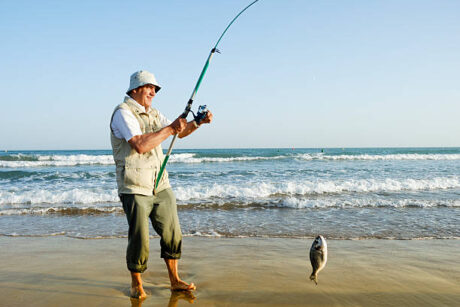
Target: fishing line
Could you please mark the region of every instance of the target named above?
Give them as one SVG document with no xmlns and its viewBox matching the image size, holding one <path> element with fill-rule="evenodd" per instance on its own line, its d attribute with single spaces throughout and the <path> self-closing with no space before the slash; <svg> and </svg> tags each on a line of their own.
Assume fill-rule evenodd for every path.
<svg viewBox="0 0 460 307">
<path fill-rule="evenodd" d="M 245 11 L 254 4 L 260 0 L 255 0 L 238 13 L 232 20 L 225 29 L 217 41 L 214 47 L 212 48 L 203 68 L 196 84 L 190 98 L 187 103 L 186 107 L 184 111 L 179 117 L 186 118 L 191 110 L 192 105 L 196 94 L 200 86 L 214 53 L 220 53 L 220 51 L 216 48 L 227 31 L 237 18 Z M 168 150 L 165 158 L 160 169 L 155 185 L 155 189 L 156 189 L 164 172 L 165 167 L 168 161 L 173 147 L 177 137 L 177 134 L 175 134 L 172 140 Z"/>
</svg>

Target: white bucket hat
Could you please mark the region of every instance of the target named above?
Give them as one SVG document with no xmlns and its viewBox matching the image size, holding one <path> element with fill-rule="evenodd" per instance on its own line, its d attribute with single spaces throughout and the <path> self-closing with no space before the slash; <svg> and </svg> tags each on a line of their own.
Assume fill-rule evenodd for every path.
<svg viewBox="0 0 460 307">
<path fill-rule="evenodd" d="M 158 92 L 161 88 L 153 74 L 149 72 L 144 70 L 141 70 L 134 73 L 130 76 L 130 84 L 127 93 L 132 90 L 147 84 L 151 84 L 155 86 L 156 88 L 156 92 Z"/>
</svg>

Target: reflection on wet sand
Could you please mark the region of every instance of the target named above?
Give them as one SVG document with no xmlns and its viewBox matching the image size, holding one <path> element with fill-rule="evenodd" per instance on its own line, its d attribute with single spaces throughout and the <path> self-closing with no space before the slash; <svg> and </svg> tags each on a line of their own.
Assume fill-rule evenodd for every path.
<svg viewBox="0 0 460 307">
<path fill-rule="evenodd" d="M 196 296 L 190 291 L 171 291 L 171 295 L 168 303 L 168 307 L 176 307 L 178 304 L 179 300 L 184 300 L 191 304 L 193 304 L 196 298 Z M 131 307 L 141 307 L 143 302 L 145 301 L 145 298 L 143 299 L 130 298 L 131 303 Z"/>
<path fill-rule="evenodd" d="M 130 285 L 125 264 L 126 239 L 80 240 L 65 237 L 43 238 L 39 237 L 15 238 L 0 236 L 0 306 L 30 306 L 39 307 L 58 306 L 144 306 L 196 306 L 339 306 L 405 306 L 409 307 L 438 306 L 459 306 L 460 296 L 458 284 L 460 273 L 458 262 L 460 251 L 460 240 L 329 240 L 328 247 L 331 256 L 326 267 L 320 274 L 322 282 L 316 287 L 307 277 L 311 273 L 308 261 L 306 239 L 266 238 L 226 238 L 212 239 L 193 237 L 187 238 L 187 256 L 183 261 L 184 277 L 188 280 L 195 280 L 200 289 L 195 300 L 187 293 L 171 293 L 169 279 L 164 270 L 164 263 L 154 260 L 145 276 L 145 288 L 148 298 L 142 302 L 129 300 Z M 152 245 L 159 251 L 159 238 L 151 240 Z"/>
<path fill-rule="evenodd" d="M 131 307 L 140 307 L 142 306 L 142 302 L 146 299 L 144 298 L 145 299 L 130 298 L 131 303 Z"/>
<path fill-rule="evenodd" d="M 193 304 L 196 298 L 196 296 L 190 291 L 171 291 L 171 296 L 168 305 L 168 307 L 176 307 L 179 301 L 180 300 L 184 300 L 190 303 L 191 304 Z"/>
</svg>

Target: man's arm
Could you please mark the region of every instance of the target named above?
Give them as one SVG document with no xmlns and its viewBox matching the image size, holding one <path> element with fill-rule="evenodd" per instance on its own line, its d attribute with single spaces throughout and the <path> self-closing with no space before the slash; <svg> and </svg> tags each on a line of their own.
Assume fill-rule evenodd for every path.
<svg viewBox="0 0 460 307">
<path fill-rule="evenodd" d="M 141 154 L 150 151 L 163 142 L 167 138 L 172 135 L 180 133 L 185 129 L 187 124 L 185 119 L 181 118 L 177 118 L 176 120 L 169 125 L 156 132 L 148 133 L 140 135 L 133 136 L 128 142 L 134 150 Z"/>
<path fill-rule="evenodd" d="M 193 132 L 198 129 L 199 126 L 195 126 L 197 125 L 193 122 L 195 121 L 192 121 L 188 122 L 184 130 L 180 133 L 179 133 L 178 137 L 181 138 L 185 137 L 189 135 Z M 206 116 L 201 122 L 201 124 L 206 123 L 211 123 L 213 116 L 213 115 L 209 110 Z"/>
<path fill-rule="evenodd" d="M 178 136 L 180 138 L 181 138 L 185 137 L 189 135 L 193 132 L 198 129 L 198 126 L 195 125 L 194 121 L 189 121 L 191 122 L 188 122 L 185 128 Z"/>
</svg>

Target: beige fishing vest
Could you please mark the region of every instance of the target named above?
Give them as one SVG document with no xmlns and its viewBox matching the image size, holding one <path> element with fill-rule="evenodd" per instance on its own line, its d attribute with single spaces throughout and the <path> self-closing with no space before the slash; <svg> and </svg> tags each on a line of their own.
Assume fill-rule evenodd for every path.
<svg viewBox="0 0 460 307">
<path fill-rule="evenodd" d="M 154 191 L 155 182 L 163 161 L 164 157 L 161 144 L 149 152 L 142 154 L 137 153 L 124 138 L 116 138 L 111 128 L 111 143 L 113 151 L 113 155 L 116 166 L 116 170 L 118 190 L 118 194 L 138 194 L 150 196 L 170 187 L 168 178 L 168 174 L 165 170 L 156 190 Z M 119 109 L 123 109 L 130 110 L 139 122 L 141 130 L 143 134 L 157 131 L 162 129 L 159 118 L 158 111 L 152 108 L 145 112 L 139 109 L 136 105 L 137 103 L 132 98 L 126 97 L 123 103 L 117 106 L 112 114 L 111 125 L 115 112 Z"/>
</svg>

